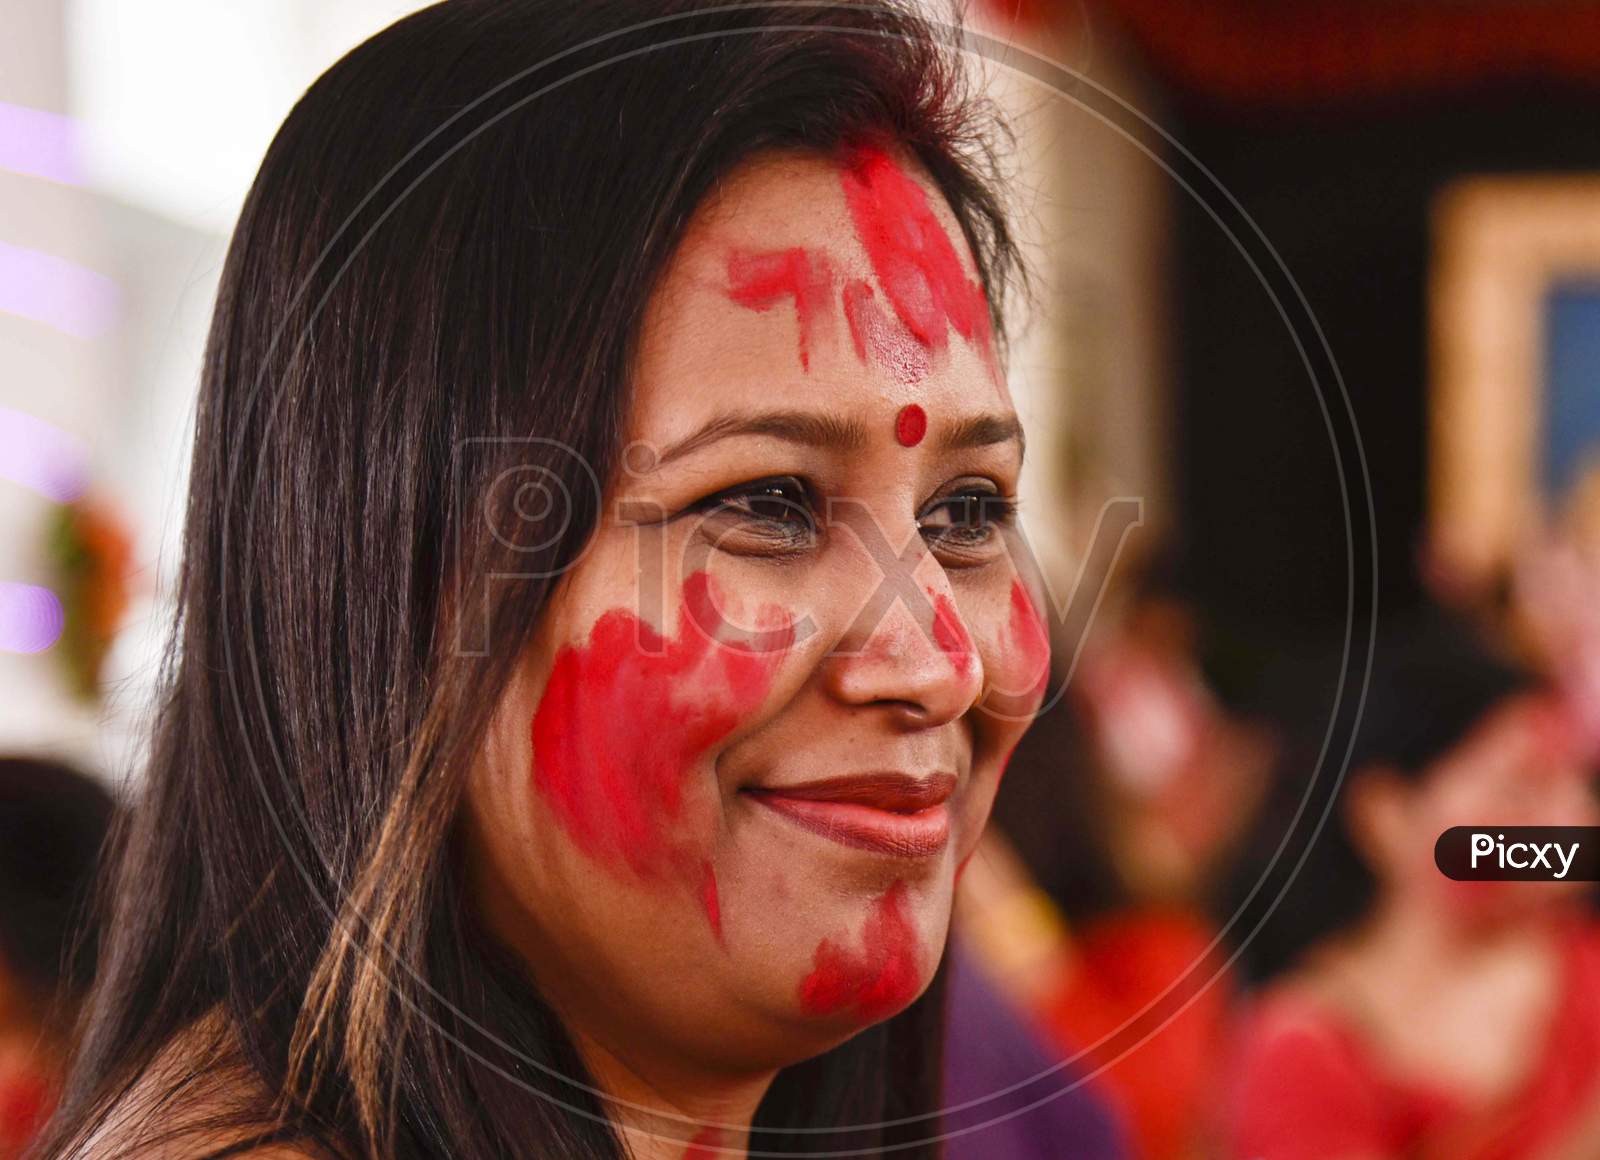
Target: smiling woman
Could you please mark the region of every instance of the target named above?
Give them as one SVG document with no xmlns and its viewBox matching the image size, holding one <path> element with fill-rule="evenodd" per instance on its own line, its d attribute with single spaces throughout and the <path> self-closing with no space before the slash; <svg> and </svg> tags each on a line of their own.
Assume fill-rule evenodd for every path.
<svg viewBox="0 0 1600 1160">
<path fill-rule="evenodd" d="M 995 346 L 1000 294 L 1014 265 L 979 106 L 938 30 L 883 4 L 753 6 L 450 0 L 393 26 L 330 69 L 293 111 L 265 160 L 230 249 L 202 390 L 175 656 L 144 793 L 122 845 L 110 947 L 50 1150 L 57 1155 L 624 1156 L 935 1149 L 940 1016 L 936 980 L 958 868 L 977 843 L 1008 755 L 1037 705 L 1047 654 L 1013 525 L 1023 442 Z"/>
</svg>

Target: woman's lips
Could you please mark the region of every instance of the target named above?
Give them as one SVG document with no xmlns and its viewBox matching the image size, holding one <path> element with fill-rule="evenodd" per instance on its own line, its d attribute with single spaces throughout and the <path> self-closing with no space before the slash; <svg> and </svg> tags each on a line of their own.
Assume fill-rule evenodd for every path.
<svg viewBox="0 0 1600 1160">
<path fill-rule="evenodd" d="M 870 774 L 834 778 L 791 786 L 746 788 L 746 794 L 792 823 L 844 845 L 896 857 L 917 858 L 937 855 L 948 845 L 950 821 L 945 803 L 954 791 L 957 779 L 947 773 L 920 778 L 899 774 Z"/>
</svg>

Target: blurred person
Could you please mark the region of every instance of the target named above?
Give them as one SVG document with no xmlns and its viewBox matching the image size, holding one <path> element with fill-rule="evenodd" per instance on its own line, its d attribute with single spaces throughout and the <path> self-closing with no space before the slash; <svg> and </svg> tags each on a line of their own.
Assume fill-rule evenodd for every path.
<svg viewBox="0 0 1600 1160">
<path fill-rule="evenodd" d="M 1600 932 L 1581 883 L 1461 883 L 1445 878 L 1433 862 L 1435 841 L 1446 828 L 1457 826 L 1600 824 L 1587 748 L 1553 689 L 1499 657 L 1459 624 L 1430 612 L 1412 623 L 1382 628 L 1347 776 L 1330 817 L 1288 893 L 1246 950 L 1253 974 L 1265 984 L 1243 1015 L 1225 1098 L 1227 1155 L 1242 1160 L 1393 1160 L 1416 1157 L 1458 1160 L 1579 1160 L 1600 1155 Z M 1276 787 L 1241 875 L 1241 889 L 1284 837 L 1307 785 L 1287 771 L 1309 765 L 1301 750 Z"/>
<path fill-rule="evenodd" d="M 957 867 L 978 843 L 1005 762 L 1038 706 L 1049 655 L 1035 586 L 1013 550 L 1023 437 L 1001 364 L 1001 298 L 1015 263 L 984 104 L 969 93 L 955 51 L 906 4 L 744 7 L 662 0 L 446 0 L 379 32 L 314 82 L 271 144 L 230 245 L 201 384 L 173 659 L 118 872 L 110 942 L 47 1154 L 66 1157 L 656 1158 L 780 1151 L 937 1154 L 943 954 Z"/>
<path fill-rule="evenodd" d="M 93 974 L 98 936 L 91 920 L 96 871 L 115 808 L 109 794 L 94 780 L 63 764 L 44 759 L 0 756 L 0 1160 L 21 1158 L 54 1105 L 64 1069 L 72 1029 Z"/>
<path fill-rule="evenodd" d="M 1439 543 L 1427 542 L 1419 554 L 1420 577 L 1433 598 L 1508 647 L 1533 668 L 1549 677 L 1556 693 L 1564 699 L 1580 740 L 1600 759 L 1600 604 L 1593 596 L 1600 588 L 1600 465 L 1591 463 L 1578 476 L 1556 509 L 1531 518 L 1506 566 L 1479 578 L 1462 567 Z"/>
<path fill-rule="evenodd" d="M 1600 589 L 1600 464 L 1579 475 L 1559 517 L 1530 537 L 1513 560 L 1507 633 L 1553 678 L 1591 755 L 1600 760 L 1600 603 L 1594 596 Z"/>
<path fill-rule="evenodd" d="M 1077 670 L 1058 703 L 1053 685 L 1044 711 L 1014 753 L 995 810 L 996 824 L 963 874 L 959 928 L 1004 993 L 1024 1011 L 1061 1058 L 1075 1058 L 1127 1127 L 1130 1155 L 1162 1160 L 1197 1156 L 1208 1119 L 1212 1062 L 1221 1043 L 1231 984 L 1211 953 L 1217 934 L 1209 914 L 1217 877 L 1251 819 L 1274 747 L 1267 730 L 1233 715 L 1212 692 L 1199 664 L 1197 619 L 1159 561 L 1147 565 L 1129 591 L 1122 611 L 1087 643 Z"/>
</svg>

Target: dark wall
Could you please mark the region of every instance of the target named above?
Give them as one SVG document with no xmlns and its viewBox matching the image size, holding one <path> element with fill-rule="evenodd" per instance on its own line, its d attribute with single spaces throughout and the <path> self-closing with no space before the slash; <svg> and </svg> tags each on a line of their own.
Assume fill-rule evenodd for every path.
<svg viewBox="0 0 1600 1160">
<path fill-rule="evenodd" d="M 1315 111 L 1239 111 L 1178 99 L 1169 127 L 1242 203 L 1283 259 L 1306 296 L 1342 369 L 1367 457 L 1375 501 L 1381 614 L 1415 604 L 1414 563 L 1425 521 L 1429 209 L 1435 193 L 1457 176 L 1478 173 L 1600 169 L 1600 101 L 1595 92 L 1524 88 Z M 1330 439 L 1293 340 L 1244 262 L 1200 209 L 1184 199 L 1177 210 L 1174 282 L 1176 332 L 1176 469 L 1186 571 L 1199 599 L 1220 618 L 1264 630 L 1314 631 L 1343 620 L 1347 587 L 1343 522 Z"/>
</svg>

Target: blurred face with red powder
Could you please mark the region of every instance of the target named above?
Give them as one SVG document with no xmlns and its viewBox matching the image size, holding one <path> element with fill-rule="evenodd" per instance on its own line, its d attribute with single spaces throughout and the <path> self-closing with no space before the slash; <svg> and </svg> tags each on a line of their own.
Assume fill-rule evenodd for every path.
<svg viewBox="0 0 1600 1160">
<path fill-rule="evenodd" d="M 1541 923 L 1581 900 L 1589 888 L 1585 883 L 1454 882 L 1441 876 L 1433 860 L 1433 845 L 1439 834 L 1454 826 L 1592 826 L 1600 823 L 1600 801 L 1595 794 L 1595 776 L 1563 704 L 1545 693 L 1527 693 L 1510 698 L 1489 713 L 1450 751 L 1413 783 L 1379 769 L 1357 779 L 1354 823 L 1360 846 L 1391 899 L 1434 911 L 1465 930 L 1485 931 Z"/>
<path fill-rule="evenodd" d="M 819 1053 L 909 1005 L 927 985 L 942 954 L 957 869 L 978 841 L 1009 754 L 1038 704 L 1048 657 L 1038 595 L 1020 564 L 1012 508 L 1022 460 L 1021 432 L 992 347 L 985 296 L 955 219 L 924 172 L 899 156 L 865 147 L 838 157 L 764 155 L 738 169 L 700 209 L 654 296 L 642 335 L 623 439 L 628 447 L 592 545 L 560 581 L 524 663 L 501 705 L 467 803 L 474 897 L 498 935 L 518 950 L 606 1087 L 657 1090 L 741 1076 L 761 1086 L 775 1069 Z"/>
</svg>

